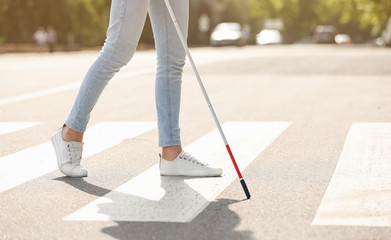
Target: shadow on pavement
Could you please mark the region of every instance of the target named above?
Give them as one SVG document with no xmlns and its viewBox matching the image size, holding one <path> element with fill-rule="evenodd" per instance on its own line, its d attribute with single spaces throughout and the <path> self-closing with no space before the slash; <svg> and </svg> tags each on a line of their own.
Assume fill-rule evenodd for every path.
<svg viewBox="0 0 391 240">
<path fill-rule="evenodd" d="M 235 231 L 235 227 L 240 223 L 240 216 L 228 208 L 231 205 L 245 200 L 218 199 L 210 203 L 207 208 L 200 213 L 197 217 L 190 222 L 182 223 L 168 222 L 142 222 L 116 221 L 114 216 L 113 221 L 118 225 L 102 228 L 102 232 L 116 239 L 168 239 L 172 240 L 177 239 L 195 239 L 199 240 L 208 239 L 242 239 L 249 240 L 254 239 L 251 231 Z M 110 217 L 113 213 L 112 209 L 116 208 L 116 212 L 121 211 L 120 215 L 124 216 L 133 214 L 133 212 L 126 212 L 126 209 L 120 209 L 124 206 L 129 205 L 129 210 L 136 211 L 134 214 L 140 215 L 149 212 L 142 209 L 135 208 L 133 204 L 137 204 L 141 200 L 146 208 L 158 210 L 165 207 L 162 203 L 166 203 L 172 199 L 188 195 L 195 195 L 199 198 L 203 198 L 202 195 L 196 192 L 183 181 L 187 178 L 177 177 L 161 177 L 161 187 L 165 190 L 165 194 L 159 201 L 149 200 L 136 196 L 110 190 L 91 184 L 80 178 L 74 178 L 62 177 L 54 179 L 66 183 L 86 193 L 101 197 L 109 193 L 114 196 L 111 203 L 106 203 L 98 204 L 99 212 Z M 178 208 L 187 208 L 179 204 Z M 126 199 L 126 205 L 123 203 Z"/>
</svg>

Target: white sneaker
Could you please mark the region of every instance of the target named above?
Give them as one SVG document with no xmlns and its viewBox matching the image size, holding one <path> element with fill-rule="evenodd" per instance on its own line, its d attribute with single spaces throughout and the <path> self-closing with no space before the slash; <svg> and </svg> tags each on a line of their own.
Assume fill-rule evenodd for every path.
<svg viewBox="0 0 391 240">
<path fill-rule="evenodd" d="M 56 155 L 58 166 L 61 172 L 68 176 L 73 177 L 87 177 L 88 171 L 81 166 L 80 163 L 82 157 L 83 143 L 81 142 L 69 141 L 71 142 L 64 141 L 62 135 L 62 128 L 56 132 L 51 138 L 52 144 L 56 153 Z"/>
<path fill-rule="evenodd" d="M 207 177 L 222 176 L 222 168 L 213 168 L 206 164 L 201 162 L 191 155 L 186 152 L 182 151 L 173 161 L 169 161 L 164 159 L 160 156 L 160 175 L 165 176 L 182 176 L 203 177 Z"/>
</svg>

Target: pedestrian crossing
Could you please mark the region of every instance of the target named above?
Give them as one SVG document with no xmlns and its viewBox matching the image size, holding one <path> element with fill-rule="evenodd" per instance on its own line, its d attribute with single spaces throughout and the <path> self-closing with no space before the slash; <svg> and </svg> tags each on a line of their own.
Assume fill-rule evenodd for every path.
<svg viewBox="0 0 391 240">
<path fill-rule="evenodd" d="M 391 221 L 390 203 L 391 199 L 391 123 L 353 123 L 347 136 L 344 147 L 337 165 L 332 179 L 325 194 L 316 216 L 313 222 L 314 225 L 339 225 L 391 227 Z"/>
<path fill-rule="evenodd" d="M 223 176 L 218 178 L 194 178 L 160 177 L 158 163 L 138 176 L 64 219 L 68 220 L 101 221 L 109 220 L 113 221 L 160 222 L 190 222 L 232 182 L 237 178 L 235 171 L 229 159 L 225 148 L 220 139 L 219 132 L 214 130 L 187 146 L 185 150 L 204 160 L 209 160 L 214 164 L 223 169 Z M 291 124 L 287 122 L 227 122 L 221 127 L 225 130 L 240 167 L 245 168 L 285 130 Z"/>
<path fill-rule="evenodd" d="M 60 86 L 46 89 L 29 93 L 19 95 L 3 99 L 0 99 L 0 106 L 19 102 L 33 99 L 50 95 L 52 95 L 60 93 L 71 90 L 75 90 L 79 88 L 81 83 L 77 82 Z M 150 74 L 154 72 L 154 68 L 150 68 L 146 69 L 143 69 L 136 71 L 120 73 L 115 76 L 114 79 L 126 79 L 141 75 L 148 74 Z"/>
<path fill-rule="evenodd" d="M 53 171 L 53 170 L 57 169 L 56 157 L 50 141 L 46 142 L 0 158 L 1 167 L 0 170 L 0 193 Z M 156 128 L 156 123 L 152 122 L 104 122 L 88 129 L 85 135 L 85 144 L 83 153 L 83 157 L 88 157 L 103 151 L 121 143 L 124 139 L 131 138 Z"/>
<path fill-rule="evenodd" d="M 41 124 L 38 122 L 0 122 L 0 136 L 9 133 L 14 132 L 27 128 L 35 126 Z M 1 110 L 0 112 L 1 114 Z"/>
<path fill-rule="evenodd" d="M 160 177 L 156 164 L 108 193 L 92 201 L 69 215 L 62 217 L 66 221 L 112 221 L 145 222 L 190 222 L 236 179 L 236 175 L 216 128 L 184 148 L 200 159 L 211 159 L 211 163 L 223 168 L 224 174 L 218 178 L 198 178 Z M 374 226 L 391 227 L 391 215 L 389 209 L 391 181 L 391 123 L 353 123 L 346 137 L 344 146 L 334 173 L 311 225 L 326 226 Z M 290 127 L 291 122 L 225 122 L 223 128 L 240 168 L 243 170 Z M 0 194 L 51 172 L 57 170 L 55 155 L 50 142 L 46 142 L 0 158 Z M 125 139 L 133 138 L 156 128 L 156 122 L 104 122 L 88 128 L 85 137 L 84 158 L 94 155 L 118 145 Z M 0 135 L 38 126 L 40 122 L 17 122 L 15 123 L 0 123 Z"/>
</svg>

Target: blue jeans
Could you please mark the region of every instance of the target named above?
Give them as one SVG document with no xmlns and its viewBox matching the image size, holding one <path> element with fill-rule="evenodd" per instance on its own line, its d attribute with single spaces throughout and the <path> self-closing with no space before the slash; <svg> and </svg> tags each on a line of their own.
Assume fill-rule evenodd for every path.
<svg viewBox="0 0 391 240">
<path fill-rule="evenodd" d="M 120 68 L 127 64 L 134 55 L 148 12 L 151 20 L 157 54 L 157 68 L 155 84 L 155 96 L 158 119 L 159 141 L 159 147 L 181 145 L 180 137 L 179 116 L 182 73 L 186 55 L 163 0 L 113 0 L 110 13 L 110 21 L 105 44 L 98 57 L 88 71 L 82 83 L 71 111 L 65 123 L 69 128 L 81 132 L 85 132 L 91 112 L 103 90 L 109 81 Z M 180 27 L 187 40 L 189 0 L 170 0 L 173 9 Z"/>
</svg>

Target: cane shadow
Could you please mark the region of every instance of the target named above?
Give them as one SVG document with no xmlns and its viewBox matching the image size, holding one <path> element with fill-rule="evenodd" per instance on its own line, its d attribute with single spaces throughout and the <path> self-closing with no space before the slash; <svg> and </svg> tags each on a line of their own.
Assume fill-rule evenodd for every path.
<svg viewBox="0 0 391 240">
<path fill-rule="evenodd" d="M 200 213 L 193 219 L 188 219 L 187 222 L 175 222 L 169 216 L 175 217 L 201 206 L 186 206 L 177 198 L 182 198 L 189 195 L 201 200 L 206 200 L 203 196 L 188 185 L 185 181 L 193 178 L 173 177 L 162 176 L 160 186 L 164 193 L 159 200 L 153 200 L 138 196 L 110 190 L 89 183 L 82 179 L 60 178 L 55 179 L 66 183 L 86 193 L 101 197 L 110 198 L 109 202 L 101 203 L 97 205 L 100 214 L 104 214 L 117 225 L 103 228 L 101 231 L 115 239 L 216 239 L 254 239 L 251 231 L 236 231 L 235 229 L 241 221 L 240 216 L 228 208 L 230 205 L 238 203 L 244 200 L 218 199 L 210 203 L 209 206 Z M 152 216 L 147 215 L 158 212 L 160 216 L 165 213 L 168 219 L 159 219 L 159 221 L 154 221 Z M 172 212 L 166 212 L 170 204 L 170 200 L 177 203 L 178 211 Z M 128 221 L 118 220 L 119 215 L 125 219 L 132 219 L 133 215 L 146 219 L 145 221 Z M 141 206 L 137 203 L 143 202 Z"/>
</svg>

